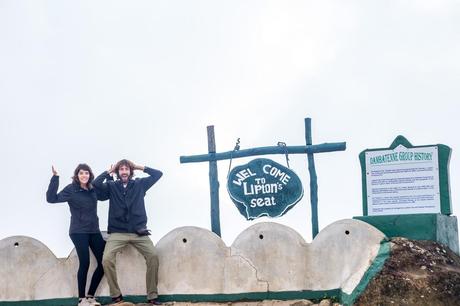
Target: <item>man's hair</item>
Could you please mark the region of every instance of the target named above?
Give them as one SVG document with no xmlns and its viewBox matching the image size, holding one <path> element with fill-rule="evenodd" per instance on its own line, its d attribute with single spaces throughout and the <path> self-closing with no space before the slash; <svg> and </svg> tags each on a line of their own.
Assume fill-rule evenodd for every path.
<svg viewBox="0 0 460 306">
<path fill-rule="evenodd" d="M 74 171 L 74 176 L 72 177 L 73 183 L 80 185 L 80 180 L 79 182 L 78 174 L 80 171 L 81 170 L 88 171 L 90 175 L 87 185 L 88 184 L 89 187 L 93 186 L 91 184 L 94 178 L 94 175 L 91 169 L 87 164 L 83 163 L 81 164 L 79 164 Z"/>
<path fill-rule="evenodd" d="M 129 179 L 131 179 L 134 175 L 134 164 L 130 161 L 126 159 L 123 159 L 116 163 L 114 171 L 119 179 L 121 177 L 119 174 L 119 170 L 121 166 L 127 166 L 130 170 L 130 174 Z"/>
</svg>

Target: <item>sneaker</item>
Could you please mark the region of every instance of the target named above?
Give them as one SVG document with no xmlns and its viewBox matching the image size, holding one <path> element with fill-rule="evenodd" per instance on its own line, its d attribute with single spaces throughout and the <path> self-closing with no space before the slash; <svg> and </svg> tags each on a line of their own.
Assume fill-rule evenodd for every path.
<svg viewBox="0 0 460 306">
<path fill-rule="evenodd" d="M 149 304 L 154 305 L 162 305 L 162 303 L 157 299 L 159 298 L 155 298 L 153 299 L 149 299 L 148 302 Z"/>
<path fill-rule="evenodd" d="M 91 306 L 91 305 L 87 299 L 88 298 L 79 298 L 79 301 L 78 306 Z"/>
<path fill-rule="evenodd" d="M 94 297 L 86 297 L 86 299 L 89 303 L 89 305 L 94 306 L 101 306 L 101 302 L 100 304 Z"/>
</svg>

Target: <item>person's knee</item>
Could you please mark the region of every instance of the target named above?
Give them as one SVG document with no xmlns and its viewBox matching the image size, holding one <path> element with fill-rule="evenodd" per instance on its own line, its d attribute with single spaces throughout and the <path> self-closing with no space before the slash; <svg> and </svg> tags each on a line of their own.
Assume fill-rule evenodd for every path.
<svg viewBox="0 0 460 306">
<path fill-rule="evenodd" d="M 84 252 L 81 252 L 78 257 L 79 265 L 79 269 L 82 270 L 87 270 L 89 267 L 89 254 L 85 254 Z"/>
<path fill-rule="evenodd" d="M 103 265 L 102 258 L 96 260 L 97 264 L 98 267 Z"/>
<path fill-rule="evenodd" d="M 103 269 L 103 264 L 102 259 L 101 261 L 97 261 L 97 263 L 96 270 Z"/>
<path fill-rule="evenodd" d="M 79 266 L 79 270 L 82 271 L 88 271 L 90 264 L 89 265 L 89 260 L 85 261 L 80 261 Z"/>
<path fill-rule="evenodd" d="M 102 258 L 102 263 L 103 267 L 107 267 L 114 266 L 115 264 L 116 254 L 108 253 L 104 253 L 103 257 Z"/>
<path fill-rule="evenodd" d="M 97 264 L 100 265 L 102 265 L 103 257 L 103 253 L 99 254 L 97 255 L 99 256 L 95 256 Z"/>
<path fill-rule="evenodd" d="M 158 257 L 156 253 L 154 252 L 149 252 L 144 255 L 144 256 L 147 263 L 148 264 L 153 264 L 158 263 Z"/>
</svg>

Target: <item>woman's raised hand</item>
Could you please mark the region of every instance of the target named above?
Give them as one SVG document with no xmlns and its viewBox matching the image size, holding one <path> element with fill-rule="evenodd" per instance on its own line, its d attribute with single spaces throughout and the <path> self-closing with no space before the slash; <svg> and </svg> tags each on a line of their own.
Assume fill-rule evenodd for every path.
<svg viewBox="0 0 460 306">
<path fill-rule="evenodd" d="M 58 172 L 57 171 L 54 167 L 53 165 L 52 167 L 52 172 L 54 176 L 58 176 Z"/>
</svg>

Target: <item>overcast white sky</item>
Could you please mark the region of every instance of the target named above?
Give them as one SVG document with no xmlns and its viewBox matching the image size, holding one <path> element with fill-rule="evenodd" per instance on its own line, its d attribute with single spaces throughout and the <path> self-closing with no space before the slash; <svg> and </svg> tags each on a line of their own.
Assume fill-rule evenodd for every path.
<svg viewBox="0 0 460 306">
<path fill-rule="evenodd" d="M 165 176 L 148 192 L 146 203 L 154 243 L 174 228 L 189 225 L 210 228 L 208 164 L 179 164 L 179 156 L 205 153 L 207 149 L 206 126 L 215 124 L 217 151 L 232 150 L 237 137 L 241 137 L 241 148 L 276 145 L 279 140 L 291 145 L 304 145 L 304 117 L 313 118 L 313 143 L 347 141 L 347 151 L 315 155 L 319 189 L 319 228 L 341 219 L 362 215 L 361 178 L 358 154 L 366 148 L 388 147 L 397 135 L 402 134 L 415 145 L 444 143 L 453 149 L 450 170 L 453 213 L 459 212 L 460 163 L 459 159 L 460 9 L 459 1 L 210 1 L 30 1 L 0 0 L 0 96 L 1 110 L 0 131 L 0 158 L 2 162 L 0 239 L 15 235 L 27 235 L 41 240 L 59 257 L 67 257 L 73 246 L 68 236 L 70 216 L 67 204 L 51 205 L 46 203 L 45 195 L 53 163 L 61 173 L 61 188 L 68 184 L 76 164 L 86 161 L 97 175 L 122 157 L 162 170 Z M 238 212 L 225 189 L 228 161 L 219 162 L 221 214 L 223 240 L 230 245 L 239 233 L 256 222 L 269 220 L 289 225 L 311 242 L 310 206 L 306 155 L 291 156 L 291 167 L 303 180 L 306 192 L 302 201 L 283 218 L 246 221 Z M 98 209 L 101 229 L 106 230 L 108 202 L 101 202 Z M 233 166 L 248 162 L 250 158 L 233 160 Z M 276 161 L 285 164 L 283 156 L 270 156 Z"/>
</svg>

